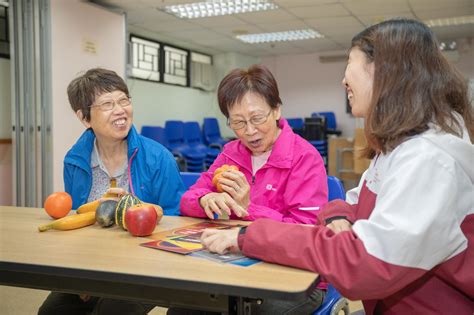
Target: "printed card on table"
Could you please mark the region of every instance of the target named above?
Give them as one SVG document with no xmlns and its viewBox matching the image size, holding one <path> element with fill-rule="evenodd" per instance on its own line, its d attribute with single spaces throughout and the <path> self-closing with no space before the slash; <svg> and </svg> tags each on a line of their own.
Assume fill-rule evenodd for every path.
<svg viewBox="0 0 474 315">
<path fill-rule="evenodd" d="M 163 250 L 175 253 L 186 255 L 190 254 L 192 256 L 206 259 L 217 262 L 226 263 L 242 266 L 249 266 L 261 261 L 249 258 L 241 254 L 229 254 L 221 255 L 209 252 L 203 249 L 200 239 L 203 231 L 208 228 L 224 229 L 228 229 L 242 226 L 240 225 L 230 225 L 222 223 L 212 222 L 202 222 L 200 223 L 168 231 L 163 238 L 149 242 L 140 244 L 145 247 Z"/>
</svg>

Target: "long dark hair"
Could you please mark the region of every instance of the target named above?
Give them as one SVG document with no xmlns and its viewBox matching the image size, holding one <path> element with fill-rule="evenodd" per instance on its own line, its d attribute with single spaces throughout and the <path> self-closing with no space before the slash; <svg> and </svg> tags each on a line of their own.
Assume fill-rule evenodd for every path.
<svg viewBox="0 0 474 315">
<path fill-rule="evenodd" d="M 474 139 L 473 122 L 473 114 L 469 99 L 467 80 L 445 58 L 439 48 L 438 42 L 431 30 L 423 23 L 408 19 L 393 19 L 369 27 L 355 36 L 352 40 L 352 48 L 356 47 L 364 52 L 369 61 L 374 63 L 375 69 L 373 91 L 371 104 L 365 120 L 365 131 L 369 146 L 363 154 L 371 159 L 378 152 L 386 153 L 391 151 L 408 137 L 421 133 L 429 129 L 429 123 L 436 123 L 443 131 L 462 137 L 462 123 L 455 117 L 457 112 L 462 118 L 472 140 Z"/>
</svg>

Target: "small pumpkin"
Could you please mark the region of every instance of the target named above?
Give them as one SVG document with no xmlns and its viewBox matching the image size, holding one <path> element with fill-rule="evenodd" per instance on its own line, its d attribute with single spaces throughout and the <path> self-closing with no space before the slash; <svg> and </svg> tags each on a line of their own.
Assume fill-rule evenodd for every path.
<svg viewBox="0 0 474 315">
<path fill-rule="evenodd" d="M 117 204 L 115 211 L 115 223 L 122 228 L 122 229 L 127 230 L 126 224 L 125 221 L 125 214 L 128 209 L 132 206 L 140 203 L 140 201 L 137 197 L 130 194 L 126 194 L 121 198 Z"/>
<path fill-rule="evenodd" d="M 223 192 L 223 190 L 221 184 L 219 183 L 219 179 L 222 175 L 222 173 L 226 171 L 233 170 L 237 171 L 240 169 L 235 165 L 229 165 L 225 164 L 215 170 L 214 173 L 212 181 L 213 184 L 216 188 L 218 192 Z"/>
<path fill-rule="evenodd" d="M 100 203 L 100 204 L 96 210 L 96 220 L 100 226 L 105 227 L 109 227 L 115 224 L 115 213 L 118 202 L 113 200 L 106 200 Z"/>
</svg>

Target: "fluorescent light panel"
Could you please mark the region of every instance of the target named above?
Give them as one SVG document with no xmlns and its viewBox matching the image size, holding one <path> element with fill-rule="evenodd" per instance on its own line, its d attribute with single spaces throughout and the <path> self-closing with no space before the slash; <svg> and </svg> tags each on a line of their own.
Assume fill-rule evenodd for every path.
<svg viewBox="0 0 474 315">
<path fill-rule="evenodd" d="M 324 36 L 316 31 L 309 29 L 302 30 L 297 30 L 281 32 L 263 33 L 253 34 L 239 35 L 235 37 L 244 42 L 254 44 L 260 43 L 275 42 L 290 41 L 311 39 L 318 38 L 323 38 Z"/>
<path fill-rule="evenodd" d="M 207 0 L 209 1 L 177 5 L 173 5 L 164 7 L 164 11 L 180 18 L 188 18 L 188 19 L 209 17 L 227 15 L 251 12 L 278 9 L 277 5 L 268 0 Z"/>
<path fill-rule="evenodd" d="M 430 27 L 454 26 L 468 24 L 474 24 L 474 15 L 469 15 L 471 16 L 462 16 L 449 18 L 435 19 L 425 21 L 425 25 L 426 24 Z"/>
</svg>

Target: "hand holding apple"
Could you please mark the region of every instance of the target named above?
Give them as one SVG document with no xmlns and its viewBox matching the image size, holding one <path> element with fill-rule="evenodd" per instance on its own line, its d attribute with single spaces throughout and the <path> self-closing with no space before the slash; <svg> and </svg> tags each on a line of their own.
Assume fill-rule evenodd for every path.
<svg viewBox="0 0 474 315">
<path fill-rule="evenodd" d="M 147 236 L 152 234 L 156 226 L 158 218 L 157 212 L 153 205 L 140 203 L 133 206 L 128 209 L 125 214 L 125 220 L 127 228 L 130 233 L 135 236 Z"/>
</svg>

